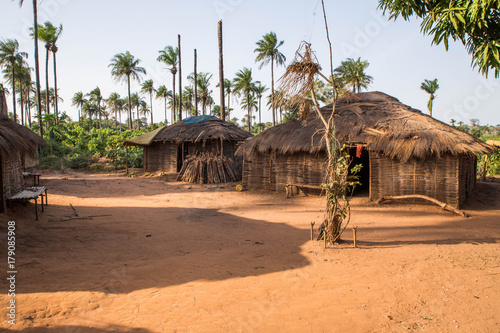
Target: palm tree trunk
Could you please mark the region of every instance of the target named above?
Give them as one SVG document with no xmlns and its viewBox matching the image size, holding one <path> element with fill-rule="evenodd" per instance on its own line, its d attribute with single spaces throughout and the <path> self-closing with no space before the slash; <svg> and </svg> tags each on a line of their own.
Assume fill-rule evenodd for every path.
<svg viewBox="0 0 500 333">
<path fill-rule="evenodd" d="M 175 88 L 175 74 L 173 74 L 173 88 L 172 105 L 172 124 L 175 123 L 176 119 L 176 105 Z"/>
<path fill-rule="evenodd" d="M 220 96 L 220 102 L 221 118 L 224 122 L 226 120 L 225 117 L 224 95 L 224 75 L 223 54 L 223 46 L 222 25 L 222 21 L 221 19 L 218 23 L 218 33 L 219 55 L 219 74 Z"/>
<path fill-rule="evenodd" d="M 230 117 L 230 91 L 228 91 L 228 99 L 227 103 L 228 107 L 227 105 L 228 111 L 228 122 L 231 118 Z"/>
<path fill-rule="evenodd" d="M 58 98 L 57 83 L 57 79 L 56 60 L 56 52 L 53 52 L 53 57 L 54 75 L 54 83 L 55 101 L 55 107 L 56 121 L 56 125 L 58 122 Z"/>
<path fill-rule="evenodd" d="M 16 102 L 15 85 L 15 63 L 13 63 L 12 66 L 12 83 L 13 101 L 13 105 L 14 121 L 17 122 Z"/>
<path fill-rule="evenodd" d="M 271 94 L 272 112 L 272 118 L 273 126 L 277 125 L 276 124 L 276 118 L 275 109 L 274 96 L 275 98 L 274 91 L 274 57 L 271 57 L 271 73 L 272 79 Z"/>
<path fill-rule="evenodd" d="M 140 127 L 140 119 L 139 110 L 139 106 L 138 104 L 136 108 L 137 116 L 137 129 L 141 128 Z"/>
<path fill-rule="evenodd" d="M 248 116 L 248 132 L 251 133 L 251 123 L 250 112 L 251 108 L 250 103 L 250 96 L 251 95 L 247 94 L 247 100 Z"/>
<path fill-rule="evenodd" d="M 195 112 L 195 116 L 198 116 L 198 108 L 197 89 L 197 51 L 198 50 L 194 49 L 194 100 Z"/>
<path fill-rule="evenodd" d="M 150 104 L 151 120 L 151 126 L 153 123 L 153 113 L 152 98 L 152 91 L 150 94 Z"/>
<path fill-rule="evenodd" d="M 33 0 L 33 5 L 34 27 L 34 48 L 35 56 L 36 90 L 37 105 L 39 129 L 39 133 L 41 137 L 43 137 L 42 114 L 40 83 L 39 57 L 38 38 L 37 39 L 38 34 L 37 5 L 37 0 Z"/>
<path fill-rule="evenodd" d="M 20 109 L 21 121 L 21 125 L 25 126 L 24 125 L 24 114 L 23 109 L 24 105 L 23 92 L 22 79 L 21 77 L 19 81 L 20 89 Z"/>
<path fill-rule="evenodd" d="M 181 37 L 179 33 L 178 38 L 178 54 L 179 60 L 178 58 L 179 70 L 179 120 L 182 120 L 182 74 L 181 54 Z"/>
<path fill-rule="evenodd" d="M 50 114 L 50 110 L 49 91 L 49 76 L 48 72 L 49 60 L 49 47 L 48 49 L 46 44 L 46 113 L 49 114 Z"/>
<path fill-rule="evenodd" d="M 165 125 L 167 125 L 167 99 L 165 94 L 164 98 L 164 102 L 165 116 Z"/>
<path fill-rule="evenodd" d="M 133 124 L 132 121 L 131 101 L 130 84 L 130 75 L 128 75 L 128 104 L 129 122 L 129 129 L 132 129 Z"/>
</svg>

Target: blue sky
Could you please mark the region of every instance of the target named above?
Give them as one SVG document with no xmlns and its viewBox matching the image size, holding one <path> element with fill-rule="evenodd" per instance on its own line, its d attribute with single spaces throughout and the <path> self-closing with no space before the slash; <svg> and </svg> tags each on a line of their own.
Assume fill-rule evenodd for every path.
<svg viewBox="0 0 500 333">
<path fill-rule="evenodd" d="M 63 24 L 64 30 L 58 44 L 58 84 L 63 101 L 61 108 L 75 119 L 77 112 L 71 105 L 72 95 L 78 91 L 88 92 L 98 86 L 106 98 L 113 91 L 126 96 L 126 85 L 112 79 L 108 65 L 115 54 L 128 51 L 141 60 L 147 71 L 146 79 L 153 79 L 156 87 L 163 84 L 172 90 L 172 77 L 162 64 L 156 61 L 158 51 L 168 45 L 177 45 L 177 34 L 182 36 L 183 85 L 187 84 L 187 75 L 193 71 L 193 48 L 198 50 L 198 71 L 214 73 L 211 86 L 215 100 L 218 105 L 217 75 L 218 71 L 217 22 L 222 18 L 224 26 L 224 45 L 225 77 L 234 78 L 236 72 L 244 67 L 252 68 L 255 79 L 270 87 L 270 67 L 266 66 L 259 70 L 255 60 L 255 44 L 266 32 L 273 31 L 285 42 L 281 49 L 290 63 L 302 39 L 311 43 L 325 72 L 329 71 L 328 49 L 324 32 L 321 4 L 318 0 L 277 0 L 273 1 L 253 0 L 195 0 L 173 1 L 145 0 L 141 1 L 123 0 L 40 0 L 39 22 L 50 21 L 56 25 Z M 366 72 L 375 79 L 369 91 L 382 91 L 397 98 L 404 103 L 426 112 L 428 95 L 419 88 L 424 79 L 438 78 L 440 86 L 434 105 L 434 117 L 447 122 L 452 119 L 468 123 L 471 118 L 480 119 L 481 124 L 500 124 L 500 80 L 493 77 L 486 79 L 470 66 L 471 60 L 461 43 L 452 43 L 447 53 L 442 45 L 432 47 L 431 38 L 420 34 L 419 21 L 388 21 L 377 8 L 377 0 L 346 1 L 326 1 L 330 32 L 334 48 L 334 67 L 348 57 L 366 59 L 371 63 Z M 21 50 L 30 53 L 29 61 L 33 67 L 33 43 L 28 37 L 28 29 L 32 23 L 31 1 L 26 1 L 21 9 L 18 1 L 0 0 L 0 38 L 15 38 L 19 40 Z M 163 120 L 163 102 L 157 99 L 153 104 L 155 121 Z M 234 98 L 230 104 L 236 108 L 233 115 L 241 118 L 244 114 L 237 106 L 240 102 Z M 285 67 L 276 68 L 276 79 L 282 75 Z M 45 55 L 42 51 L 41 56 L 43 88 L 44 63 Z M 264 109 L 263 120 L 270 121 L 270 113 Z M 139 84 L 134 81 L 132 91 L 139 91 Z"/>
</svg>

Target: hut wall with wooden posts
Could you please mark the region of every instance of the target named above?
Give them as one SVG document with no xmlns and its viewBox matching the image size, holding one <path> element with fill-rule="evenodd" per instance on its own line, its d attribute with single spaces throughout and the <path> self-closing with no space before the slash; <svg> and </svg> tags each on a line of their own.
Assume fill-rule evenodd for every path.
<svg viewBox="0 0 500 333">
<path fill-rule="evenodd" d="M 24 161 L 26 157 L 37 157 L 37 148 L 40 146 L 45 146 L 45 141 L 29 129 L 16 123 L 12 120 L 8 118 L 8 113 L 5 101 L 5 95 L 0 90 L 0 185 L 0 213 L 5 212 L 6 199 L 10 196 L 22 190 L 24 183 L 23 177 L 24 165 Z"/>
<path fill-rule="evenodd" d="M 371 92 L 345 96 L 337 102 L 335 114 L 336 136 L 340 143 L 347 146 L 353 159 L 353 165 L 362 164 L 361 182 L 369 188 L 371 200 L 376 200 L 382 197 L 415 194 L 427 195 L 458 208 L 470 193 L 475 184 L 476 174 L 476 154 L 490 152 L 490 147 L 472 136 L 401 103 L 395 98 L 380 92 Z M 243 176 L 243 188 L 282 190 L 288 184 L 311 185 L 321 185 L 325 175 L 326 153 L 322 133 L 323 125 L 314 113 L 308 119 L 291 121 L 274 127 L 249 140 L 239 148 L 237 154 L 242 155 L 244 159 Z M 332 109 L 330 105 L 321 109 L 324 115 L 329 117 Z"/>
<path fill-rule="evenodd" d="M 167 127 L 163 127 L 139 137 L 127 140 L 123 144 L 130 146 L 140 146 L 144 147 L 144 167 L 145 171 L 179 172 L 185 159 L 189 156 L 197 153 L 210 152 L 214 154 L 222 154 L 234 161 L 241 171 L 242 163 L 241 157 L 235 157 L 236 145 L 252 135 L 233 124 L 212 116 L 197 116 L 188 118 L 182 121 Z"/>
</svg>

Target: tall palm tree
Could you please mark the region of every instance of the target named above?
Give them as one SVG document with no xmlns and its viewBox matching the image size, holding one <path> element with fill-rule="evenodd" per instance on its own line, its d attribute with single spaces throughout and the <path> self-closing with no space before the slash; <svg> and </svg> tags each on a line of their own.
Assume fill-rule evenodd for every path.
<svg viewBox="0 0 500 333">
<path fill-rule="evenodd" d="M 263 123 L 262 122 L 261 119 L 261 106 L 262 94 L 268 90 L 269 90 L 266 86 L 259 84 L 255 86 L 255 90 L 256 96 L 258 98 L 258 102 L 259 118 L 259 124 Z"/>
<path fill-rule="evenodd" d="M 42 114 L 41 100 L 40 83 L 39 57 L 38 38 L 34 38 L 34 43 L 35 65 L 35 72 L 36 76 L 35 78 L 36 92 L 35 97 L 36 95 L 36 102 L 38 115 L 39 131 L 40 136 L 43 137 Z M 33 15 L 33 19 L 34 35 L 38 37 L 38 21 L 37 0 L 32 0 Z M 21 7 L 25 0 L 20 0 L 19 3 Z"/>
<path fill-rule="evenodd" d="M 439 88 L 438 79 L 430 80 L 425 79 L 421 84 L 421 89 L 430 94 L 428 105 L 427 104 L 430 114 L 431 118 L 432 116 L 433 100 L 434 100 L 436 96 L 435 95 L 436 92 Z"/>
<path fill-rule="evenodd" d="M 114 112 L 115 116 L 115 128 L 117 128 L 118 122 L 118 113 L 121 109 L 124 106 L 120 105 L 122 104 L 122 100 L 120 96 L 117 92 L 112 92 L 106 101 L 107 104 L 111 111 Z"/>
<path fill-rule="evenodd" d="M 120 53 L 115 55 L 108 67 L 112 67 L 111 73 L 114 79 L 118 81 L 127 81 L 128 87 L 128 102 L 129 124 L 129 129 L 132 129 L 132 115 L 130 99 L 131 95 L 130 88 L 130 82 L 132 78 L 138 81 L 142 80 L 141 79 L 141 74 L 146 74 L 146 70 L 142 67 L 138 66 L 141 61 L 140 59 L 136 59 L 128 50 L 124 53 Z"/>
<path fill-rule="evenodd" d="M 172 91 L 168 90 L 165 86 L 166 85 L 163 85 L 158 88 L 156 96 L 157 99 L 162 98 L 164 99 L 165 113 L 165 126 L 168 122 L 167 121 L 167 98 L 172 95 Z"/>
<path fill-rule="evenodd" d="M 356 60 L 349 58 L 345 61 L 342 61 L 340 66 L 335 69 L 335 73 L 343 84 L 347 87 L 352 87 L 353 93 L 359 93 L 361 89 L 366 89 L 373 82 L 373 78 L 365 73 L 365 70 L 369 65 L 368 61 L 364 60 L 362 62 L 360 57 Z"/>
<path fill-rule="evenodd" d="M 242 97 L 241 106 L 245 105 L 247 110 L 248 118 L 248 131 L 251 132 L 251 100 L 255 91 L 256 84 L 260 84 L 260 81 L 254 82 L 252 76 L 252 70 L 245 67 L 237 73 L 233 81 L 234 83 L 233 88 L 234 93 Z"/>
<path fill-rule="evenodd" d="M 232 92 L 233 86 L 233 82 L 230 80 L 226 78 L 224 80 L 224 93 L 226 97 L 227 95 L 227 103 L 226 110 L 227 118 L 229 121 L 230 117 L 230 97 Z M 220 86 L 219 82 L 216 87 L 218 87 Z"/>
<path fill-rule="evenodd" d="M 92 124 L 92 116 L 97 112 L 97 108 L 95 104 L 89 101 L 85 101 L 82 106 L 82 114 L 87 117 L 89 118 L 89 131 L 91 130 Z"/>
<path fill-rule="evenodd" d="M 170 66 L 170 70 L 173 76 L 173 96 L 176 96 L 175 89 L 175 76 L 177 72 L 178 57 L 179 53 L 178 47 L 174 48 L 171 46 L 166 46 L 164 49 L 159 51 L 159 56 L 157 57 L 157 61 L 165 63 L 168 66 Z M 172 112 L 172 123 L 176 122 L 176 103 L 174 98 Z M 178 88 L 181 89 L 181 87 Z"/>
<path fill-rule="evenodd" d="M 97 108 L 96 113 L 98 115 L 99 119 L 99 128 L 102 128 L 101 115 L 102 117 L 101 101 L 102 103 L 103 98 L 99 87 L 97 87 L 89 93 L 88 92 L 87 97 L 89 97 L 89 100 L 96 105 Z"/>
<path fill-rule="evenodd" d="M 270 32 L 264 35 L 262 39 L 257 42 L 257 48 L 253 51 L 258 54 L 255 61 L 260 63 L 259 69 L 270 62 L 271 64 L 271 76 L 272 80 L 271 87 L 271 96 L 274 96 L 274 61 L 278 65 L 285 65 L 286 57 L 277 49 L 284 44 L 284 41 L 278 41 L 276 33 Z M 276 116 L 275 112 L 274 103 L 272 103 L 272 116 L 273 126 L 277 125 L 276 124 Z"/>
<path fill-rule="evenodd" d="M 45 97 L 46 99 L 45 103 L 46 109 L 46 113 L 50 115 L 50 103 L 48 102 L 49 98 L 47 94 L 49 91 L 49 75 L 48 71 L 49 63 L 49 56 L 54 40 L 57 40 L 58 34 L 57 28 L 47 21 L 42 25 L 38 25 L 38 35 L 35 36 L 41 41 L 45 42 L 46 54 L 46 66 L 45 70 L 46 82 L 46 90 L 45 88 L 46 93 Z M 32 29 L 32 36 L 34 36 L 34 29 Z"/>
<path fill-rule="evenodd" d="M 75 93 L 72 99 L 72 106 L 76 106 L 78 109 L 78 120 L 80 126 L 81 124 L 81 118 L 83 105 L 87 102 L 88 102 L 86 98 L 85 100 L 85 96 L 82 91 L 80 91 Z"/>
<path fill-rule="evenodd" d="M 17 121 L 16 102 L 16 92 L 15 88 L 16 76 L 15 71 L 17 62 L 22 62 L 28 57 L 27 53 L 23 52 L 19 52 L 19 45 L 18 40 L 10 39 L 0 41 L 0 66 L 6 67 L 9 66 L 10 68 L 13 102 L 14 121 Z"/>
<path fill-rule="evenodd" d="M 183 109 L 185 109 L 188 115 L 189 115 L 193 116 L 195 111 L 194 104 L 194 91 L 193 87 L 189 86 L 185 86 L 182 95 L 182 99 Z"/>
<path fill-rule="evenodd" d="M 156 92 L 156 89 L 154 88 L 154 84 L 152 79 L 151 79 L 143 82 L 143 84 L 141 88 L 141 92 L 149 94 L 150 98 L 150 104 L 151 120 L 151 124 L 153 124 L 153 114 L 152 97 L 154 92 Z"/>
<path fill-rule="evenodd" d="M 56 93 L 56 100 L 55 107 L 56 119 L 59 112 L 58 109 L 58 104 L 57 100 L 58 100 L 57 96 L 58 92 L 57 83 L 57 70 L 56 53 L 58 52 L 58 48 L 56 44 L 59 37 L 62 32 L 63 28 L 62 24 L 60 24 L 56 29 L 56 35 L 53 41 L 52 42 L 51 49 L 50 49 L 53 54 L 54 84 L 54 89 Z"/>
</svg>

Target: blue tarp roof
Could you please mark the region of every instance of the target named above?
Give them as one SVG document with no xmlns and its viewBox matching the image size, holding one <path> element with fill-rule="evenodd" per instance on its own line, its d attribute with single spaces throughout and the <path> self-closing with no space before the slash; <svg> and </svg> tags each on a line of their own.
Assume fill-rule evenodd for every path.
<svg viewBox="0 0 500 333">
<path fill-rule="evenodd" d="M 217 117 L 210 115 L 202 115 L 200 116 L 195 116 L 189 117 L 183 120 L 184 125 L 185 124 L 189 124 L 200 123 L 207 120 L 212 119 Z"/>
</svg>

